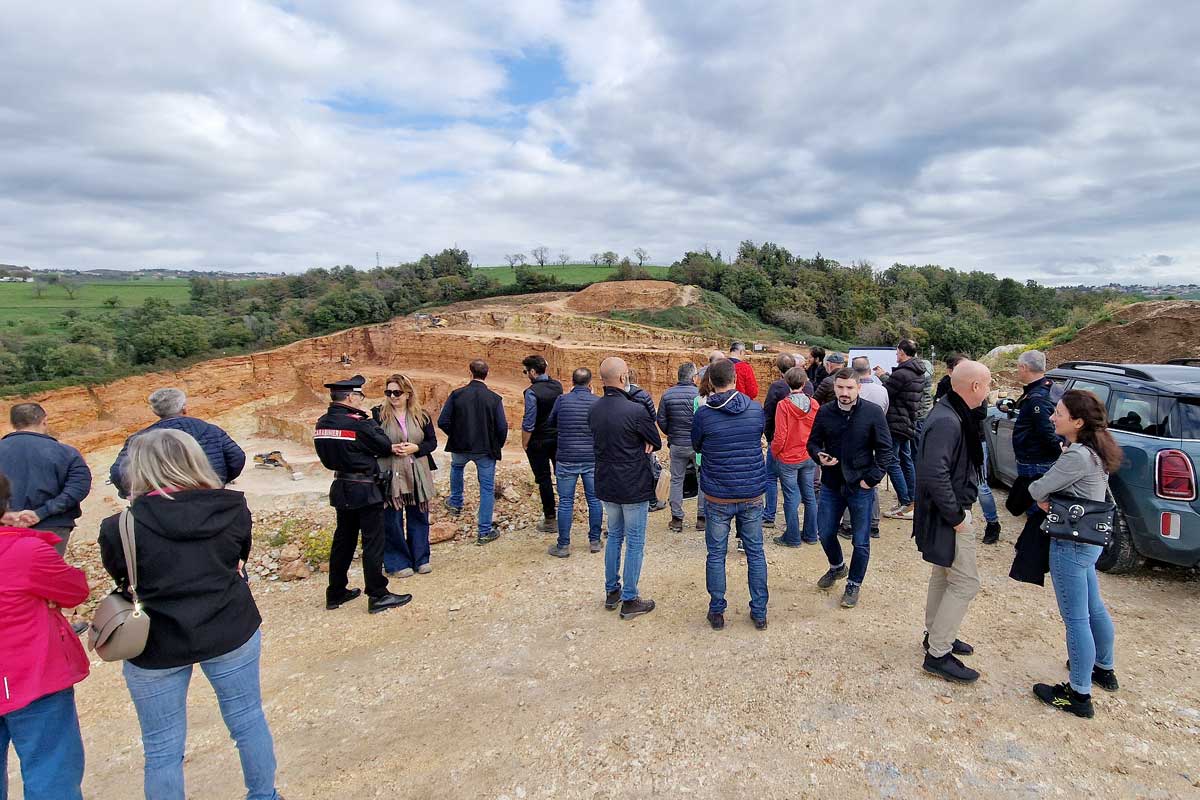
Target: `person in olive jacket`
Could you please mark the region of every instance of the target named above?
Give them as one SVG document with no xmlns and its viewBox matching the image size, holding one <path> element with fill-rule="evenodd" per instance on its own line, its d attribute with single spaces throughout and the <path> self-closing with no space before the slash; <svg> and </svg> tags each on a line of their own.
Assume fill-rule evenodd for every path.
<svg viewBox="0 0 1200 800">
<path fill-rule="evenodd" d="M 251 515 L 243 493 L 224 489 L 199 444 L 190 435 L 170 428 L 143 432 L 131 441 L 127 466 L 136 549 L 138 597 L 151 621 L 145 651 L 123 664 L 124 677 L 138 715 L 145 758 L 145 797 L 183 799 L 187 693 L 194 666 L 198 664 L 213 688 L 227 726 L 238 748 L 248 799 L 277 800 L 273 740 L 262 707 L 259 668 L 261 649 L 261 618 L 249 586 L 240 571 L 251 550 Z M 99 542 L 103 565 L 120 588 L 128 588 L 129 572 L 121 543 L 118 513 L 102 521 Z"/>
</svg>

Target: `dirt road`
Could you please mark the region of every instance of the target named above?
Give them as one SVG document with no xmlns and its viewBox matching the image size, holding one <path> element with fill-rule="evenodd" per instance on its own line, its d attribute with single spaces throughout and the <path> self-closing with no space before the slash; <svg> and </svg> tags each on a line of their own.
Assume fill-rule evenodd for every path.
<svg viewBox="0 0 1200 800">
<path fill-rule="evenodd" d="M 983 587 L 961 634 L 979 651 L 970 661 L 984 676 L 974 687 L 952 686 L 920 672 L 921 617 L 927 572 L 899 523 L 885 522 L 857 610 L 846 611 L 813 584 L 825 567 L 819 547 L 788 550 L 769 545 L 770 629 L 756 632 L 748 618 L 744 560 L 731 554 L 728 627 L 718 634 L 705 625 L 704 544 L 700 533 L 669 534 L 664 513 L 652 515 L 641 589 L 660 603 L 653 614 L 627 623 L 602 608 L 603 555 L 578 550 L 566 561 L 544 555 L 549 536 L 520 530 L 483 549 L 461 542 L 434 548 L 435 572 L 399 583 L 416 598 L 408 607 L 372 617 L 361 600 L 336 612 L 324 612 L 321 578 L 255 589 L 266 623 L 262 684 L 279 760 L 278 784 L 287 798 L 577 798 L 1014 797 L 1179 798 L 1200 796 L 1200 581 L 1176 570 L 1100 579 L 1117 626 L 1119 694 L 1097 693 L 1095 720 L 1079 720 L 1041 706 L 1029 692 L 1032 682 L 1065 680 L 1063 631 L 1050 590 L 1012 583 L 1006 576 L 1015 530 L 1005 529 L 1006 545 L 980 549 Z M 85 795 L 102 800 L 139 796 L 142 759 L 135 716 L 117 665 L 99 664 L 78 690 L 88 761 Z M 242 796 L 238 761 L 207 683 L 198 676 L 191 691 L 187 767 L 189 797 L 217 800 Z"/>
</svg>

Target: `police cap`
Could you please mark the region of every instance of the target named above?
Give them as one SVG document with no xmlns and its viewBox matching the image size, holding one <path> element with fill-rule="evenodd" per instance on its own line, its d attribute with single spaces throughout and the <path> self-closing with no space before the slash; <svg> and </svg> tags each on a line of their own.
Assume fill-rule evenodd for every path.
<svg viewBox="0 0 1200 800">
<path fill-rule="evenodd" d="M 360 390 L 367 380 L 361 375 L 354 375 L 352 377 L 329 383 L 324 384 L 324 387 L 332 390 L 349 391 Z"/>
</svg>

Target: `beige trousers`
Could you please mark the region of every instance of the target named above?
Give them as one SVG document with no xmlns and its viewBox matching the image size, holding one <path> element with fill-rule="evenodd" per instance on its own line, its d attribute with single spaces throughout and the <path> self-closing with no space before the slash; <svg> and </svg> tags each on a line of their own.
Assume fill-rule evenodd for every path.
<svg viewBox="0 0 1200 800">
<path fill-rule="evenodd" d="M 973 518 L 964 531 L 956 534 L 956 547 L 954 559 L 950 567 L 933 566 L 929 582 L 925 618 L 925 625 L 929 635 L 929 654 L 934 657 L 941 657 L 949 653 L 971 601 L 976 595 L 980 586 L 976 561 L 976 532 Z"/>
</svg>

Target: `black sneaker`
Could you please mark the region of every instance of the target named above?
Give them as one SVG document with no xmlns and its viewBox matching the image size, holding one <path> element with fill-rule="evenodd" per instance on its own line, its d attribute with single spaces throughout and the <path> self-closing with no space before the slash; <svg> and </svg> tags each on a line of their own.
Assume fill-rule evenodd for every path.
<svg viewBox="0 0 1200 800">
<path fill-rule="evenodd" d="M 672 517 L 668 525 L 668 530 L 675 532 L 682 532 L 683 528 L 683 519 L 679 517 Z"/>
<path fill-rule="evenodd" d="M 362 592 L 361 588 L 350 589 L 345 591 L 340 598 L 332 598 L 327 594 L 326 610 L 335 610 L 342 605 L 359 597 Z"/>
<path fill-rule="evenodd" d="M 1092 673 L 1092 683 L 1109 692 L 1116 692 L 1119 688 L 1119 684 L 1114 670 L 1104 669 L 1094 665 Z M 1069 672 L 1070 669 L 1070 660 L 1066 660 L 1066 667 Z"/>
<path fill-rule="evenodd" d="M 952 682 L 968 684 L 976 681 L 979 677 L 979 672 L 966 666 L 956 657 L 951 652 L 939 658 L 934 657 L 926 653 L 923 664 L 923 670 L 931 674 L 936 675 Z"/>
<path fill-rule="evenodd" d="M 1082 718 L 1094 718 L 1094 709 L 1090 695 L 1081 695 L 1076 692 L 1066 683 L 1053 686 L 1039 683 L 1033 686 L 1033 692 L 1041 701 L 1055 708 L 1075 715 Z"/>
<path fill-rule="evenodd" d="M 793 543 L 786 541 L 785 536 L 777 536 L 772 538 L 772 541 L 777 545 L 792 548 L 797 548 L 802 546 L 802 543 Z"/>
<path fill-rule="evenodd" d="M 764 528 L 775 529 L 775 519 L 762 519 L 762 527 Z"/>
<path fill-rule="evenodd" d="M 451 516 L 458 517 L 461 513 L 462 509 L 451 505 L 447 497 L 442 504 L 444 508 Z"/>
<path fill-rule="evenodd" d="M 378 597 L 371 597 L 368 601 L 368 612 L 371 614 L 376 614 L 387 610 L 405 605 L 412 600 L 412 594 L 395 594 L 390 592 Z"/>
<path fill-rule="evenodd" d="M 984 535 L 982 539 L 982 543 L 987 544 L 998 544 L 1001 528 L 999 520 L 986 523 Z"/>
<path fill-rule="evenodd" d="M 620 599 L 621 589 L 619 588 L 607 593 L 604 603 L 605 610 L 615 610 L 621 602 Z"/>
<path fill-rule="evenodd" d="M 476 543 L 478 546 L 482 546 L 492 542 L 498 539 L 500 534 L 494 531 L 486 535 L 478 536 Z"/>
<path fill-rule="evenodd" d="M 639 597 L 635 597 L 634 599 L 621 602 L 620 617 L 623 620 L 628 620 L 649 613 L 655 609 L 656 605 L 652 599 L 643 599 Z"/>
<path fill-rule="evenodd" d="M 706 528 L 706 516 L 697 516 L 696 520 L 695 529 L 698 531 L 704 531 Z"/>
<path fill-rule="evenodd" d="M 725 622 L 723 614 L 714 612 L 709 612 L 707 615 L 707 620 L 713 630 L 723 630 Z"/>
<path fill-rule="evenodd" d="M 860 590 L 860 586 L 848 583 L 845 588 L 841 601 L 841 606 L 848 609 L 856 607 L 859 599 Z"/>
<path fill-rule="evenodd" d="M 880 529 L 877 527 L 871 527 L 869 532 L 870 538 L 875 539 L 880 539 Z"/>
<path fill-rule="evenodd" d="M 765 630 L 768 626 L 767 619 L 765 618 L 757 619 L 759 618 L 752 618 L 753 624 L 757 630 Z"/>
<path fill-rule="evenodd" d="M 833 586 L 836 581 L 845 577 L 848 573 L 848 567 L 844 564 L 839 567 L 831 567 L 817 582 L 818 588 L 827 589 Z"/>
<path fill-rule="evenodd" d="M 956 638 L 952 644 L 951 654 L 958 656 L 968 656 L 973 654 L 974 650 L 972 646 Z M 925 652 L 929 653 L 929 636 L 927 631 L 924 635 L 922 646 Z"/>
</svg>

